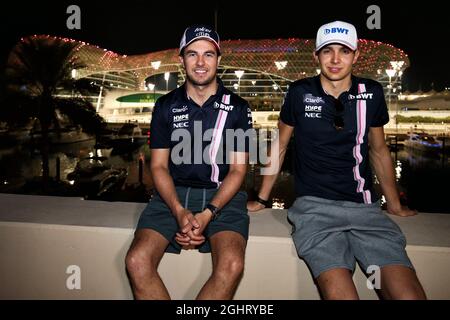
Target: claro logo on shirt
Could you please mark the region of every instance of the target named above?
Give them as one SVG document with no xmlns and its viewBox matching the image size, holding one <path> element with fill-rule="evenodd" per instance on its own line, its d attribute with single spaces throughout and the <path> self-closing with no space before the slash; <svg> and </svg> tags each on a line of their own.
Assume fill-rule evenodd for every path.
<svg viewBox="0 0 450 320">
<path fill-rule="evenodd" d="M 320 105 L 325 103 L 322 97 L 318 97 L 311 95 L 313 94 L 308 93 L 303 95 L 303 102 L 304 104 L 315 105 Z"/>
<path fill-rule="evenodd" d="M 180 108 L 172 108 L 172 112 L 175 113 L 179 113 L 184 112 L 188 110 L 188 107 L 186 106 L 184 106 Z"/>
</svg>

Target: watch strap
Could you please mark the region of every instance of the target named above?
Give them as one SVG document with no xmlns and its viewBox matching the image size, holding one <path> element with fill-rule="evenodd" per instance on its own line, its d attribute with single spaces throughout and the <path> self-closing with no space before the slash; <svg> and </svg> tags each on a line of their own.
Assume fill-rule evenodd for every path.
<svg viewBox="0 0 450 320">
<path fill-rule="evenodd" d="M 257 195 L 256 201 L 264 205 L 266 207 L 264 208 L 270 207 L 271 204 L 269 200 L 265 200 L 261 198 L 258 196 Z"/>
</svg>

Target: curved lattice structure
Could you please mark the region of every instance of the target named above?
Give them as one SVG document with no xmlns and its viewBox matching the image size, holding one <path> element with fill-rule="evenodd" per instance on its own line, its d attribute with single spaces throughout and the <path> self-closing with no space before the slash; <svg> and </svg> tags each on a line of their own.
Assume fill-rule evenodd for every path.
<svg viewBox="0 0 450 320">
<path fill-rule="evenodd" d="M 314 40 L 293 38 L 291 39 L 231 40 L 221 42 L 222 59 L 219 68 L 219 75 L 227 87 L 235 91 L 255 105 L 264 103 L 278 107 L 290 82 L 302 78 L 317 75 L 317 66 L 313 58 Z M 108 89 L 117 89 L 134 91 L 147 90 L 148 82 L 160 75 L 168 72 L 177 78 L 180 85 L 184 80 L 184 75 L 178 57 L 178 49 L 172 49 L 145 54 L 128 56 L 119 54 L 84 42 L 78 42 L 77 51 L 79 59 L 88 67 L 78 71 L 77 77 L 91 79 L 93 83 Z M 409 59 L 405 52 L 389 44 L 370 40 L 359 39 L 360 58 L 354 68 L 354 74 L 379 80 L 384 84 L 388 84 L 385 69 L 392 69 L 391 61 L 403 61 L 400 71 L 409 66 Z M 50 36 L 37 35 L 33 37 L 45 37 L 67 41 L 77 42 L 71 39 L 50 37 Z M 401 72 L 397 72 L 396 79 L 389 79 L 392 89 L 392 80 L 398 81 Z M 157 91 L 162 92 L 165 87 L 158 87 Z"/>
</svg>

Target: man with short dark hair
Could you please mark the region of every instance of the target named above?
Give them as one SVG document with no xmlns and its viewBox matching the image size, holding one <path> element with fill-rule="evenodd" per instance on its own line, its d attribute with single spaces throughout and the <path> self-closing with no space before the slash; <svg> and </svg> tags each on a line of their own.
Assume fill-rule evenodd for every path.
<svg viewBox="0 0 450 320">
<path fill-rule="evenodd" d="M 386 299 L 424 299 L 425 295 L 405 250 L 406 240 L 398 226 L 381 212 L 379 200 L 372 187 L 372 176 L 369 159 L 374 168 L 387 202 L 387 212 L 400 216 L 410 216 L 417 213 L 400 204 L 396 187 L 392 162 L 384 137 L 383 127 L 389 120 L 382 86 L 376 81 L 352 76 L 352 67 L 359 55 L 356 28 L 349 23 L 335 21 L 318 28 L 314 57 L 320 68 L 320 75 L 299 80 L 291 84 L 280 113 L 279 130 L 280 162 L 281 167 L 290 137 L 294 132 L 295 152 L 295 184 L 297 199 L 288 211 L 288 218 L 293 227 L 292 236 L 299 256 L 305 260 L 316 280 L 323 299 L 357 299 L 358 295 L 352 277 L 357 260 L 364 272 L 379 268 L 381 275 L 381 294 Z M 264 176 L 257 201 L 248 202 L 249 211 L 257 211 L 265 207 L 277 175 Z"/>
<path fill-rule="evenodd" d="M 156 193 L 142 213 L 135 233 L 135 237 L 125 260 L 135 299 L 170 299 L 169 294 L 156 269 L 165 252 L 180 253 L 181 249 L 198 248 L 200 252 L 211 252 L 213 269 L 212 274 L 198 295 L 197 299 L 232 299 L 242 276 L 249 222 L 246 206 L 247 196 L 240 188 L 245 176 L 248 156 L 248 144 L 230 146 L 224 138 L 226 130 L 251 129 L 252 125 L 250 109 L 247 102 L 226 88 L 217 76 L 217 70 L 220 60 L 220 43 L 218 34 L 208 26 L 198 25 L 186 29 L 180 42 L 179 57 L 186 73 L 186 81 L 183 85 L 162 97 L 156 102 L 151 123 L 151 169 Z M 220 160 L 221 153 L 231 160 L 231 164 Z M 183 270 L 188 274 L 192 270 Z"/>
</svg>

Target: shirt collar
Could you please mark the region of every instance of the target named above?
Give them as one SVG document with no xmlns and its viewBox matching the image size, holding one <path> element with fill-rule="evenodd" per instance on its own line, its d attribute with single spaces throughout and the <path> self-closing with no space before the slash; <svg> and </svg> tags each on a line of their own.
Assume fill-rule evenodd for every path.
<svg viewBox="0 0 450 320">
<path fill-rule="evenodd" d="M 352 73 L 351 78 L 351 85 L 349 90 L 341 93 L 339 97 L 340 98 L 344 96 L 347 101 L 349 93 L 350 94 L 357 94 L 358 89 L 358 79 Z M 321 82 L 320 81 L 320 75 L 318 75 L 314 77 L 315 83 L 321 96 L 334 98 L 334 97 L 326 93 L 322 86 Z"/>
<path fill-rule="evenodd" d="M 225 92 L 225 88 L 222 80 L 218 77 L 216 78 L 218 85 L 218 87 L 216 93 L 208 98 L 204 105 L 206 106 L 207 105 L 219 98 L 220 100 L 222 96 Z M 179 87 L 181 96 L 184 101 L 187 102 L 191 101 L 187 94 L 186 88 L 186 84 L 184 82 L 183 85 Z"/>
</svg>

